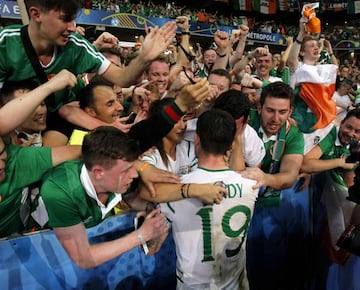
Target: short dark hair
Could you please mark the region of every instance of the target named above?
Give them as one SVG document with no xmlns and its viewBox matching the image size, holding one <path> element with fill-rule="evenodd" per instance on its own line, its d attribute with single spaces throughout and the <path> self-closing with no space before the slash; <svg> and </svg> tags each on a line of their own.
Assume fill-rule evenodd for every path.
<svg viewBox="0 0 360 290">
<path fill-rule="evenodd" d="M 82 147 L 82 157 L 85 165 L 88 170 L 92 169 L 94 165 L 100 165 L 107 169 L 112 167 L 116 164 L 116 160 L 121 159 L 130 162 L 136 161 L 140 153 L 139 144 L 134 140 L 117 128 L 110 126 L 100 126 L 93 130 L 85 136 Z"/>
<path fill-rule="evenodd" d="M 346 85 L 350 86 L 351 87 L 353 86 L 353 82 L 352 80 L 348 78 L 344 78 L 343 80 L 339 80 L 336 84 L 336 89 L 339 89 L 341 86 Z"/>
<path fill-rule="evenodd" d="M 215 75 L 223 76 L 227 78 L 229 81 L 229 86 L 231 86 L 232 82 L 232 78 L 229 72 L 224 69 L 214 69 L 213 71 L 212 69 L 210 73 L 209 71 L 209 76 L 214 74 Z"/>
<path fill-rule="evenodd" d="M 231 89 L 219 95 L 215 102 L 213 106 L 214 109 L 220 109 L 230 113 L 235 120 L 241 117 L 244 117 L 244 122 L 247 121 L 251 106 L 250 102 L 248 98 L 245 94 L 238 90 Z"/>
<path fill-rule="evenodd" d="M 164 107 L 174 102 L 174 98 L 165 97 L 165 98 L 158 100 L 153 101 L 150 106 L 149 111 L 149 117 L 160 114 L 163 111 Z M 167 154 L 165 151 L 164 147 L 163 138 L 156 143 L 156 146 L 160 154 L 162 160 L 165 165 L 168 166 L 169 164 L 169 159 Z"/>
<path fill-rule="evenodd" d="M 29 0 L 25 0 L 25 5 L 28 12 L 29 8 L 33 6 L 38 7 L 46 11 L 54 10 L 63 12 L 66 16 L 65 22 L 66 21 L 68 22 L 73 20 L 73 18 L 78 12 L 82 7 L 82 1 L 78 0 Z"/>
<path fill-rule="evenodd" d="M 14 94 L 16 90 L 22 89 L 31 91 L 32 90 L 39 86 L 38 82 L 32 79 L 25 79 L 27 80 L 15 81 L 5 81 L 0 91 L 0 106 L 3 106 L 14 98 Z"/>
<path fill-rule="evenodd" d="M 352 117 L 354 117 L 358 119 L 360 119 L 360 108 L 356 108 L 354 109 L 349 111 L 346 115 L 342 121 L 342 123 L 348 119 Z"/>
<path fill-rule="evenodd" d="M 351 68 L 349 65 L 343 64 L 342 64 L 339 69 L 339 73 L 342 69 L 347 68 L 350 72 Z"/>
<path fill-rule="evenodd" d="M 278 81 L 269 84 L 265 86 L 262 90 L 260 97 L 260 104 L 264 106 L 265 100 L 267 97 L 271 97 L 285 99 L 289 99 L 290 101 L 291 106 L 293 106 L 294 102 L 294 93 L 292 88 L 288 85 L 282 82 Z"/>
<path fill-rule="evenodd" d="M 157 62 L 165 63 L 166 64 L 170 67 L 168 63 L 166 58 L 162 56 L 159 56 L 159 57 L 151 61 L 151 64 L 147 67 L 145 71 L 147 75 L 149 73 L 150 69 L 152 63 Z"/>
<path fill-rule="evenodd" d="M 96 87 L 102 86 L 111 87 L 109 88 L 113 89 L 113 84 L 109 81 L 100 76 L 95 76 L 89 83 L 89 84 L 81 89 L 78 96 L 79 98 L 79 105 L 81 109 L 85 109 L 87 107 L 94 108 L 94 91 Z"/>
<path fill-rule="evenodd" d="M 236 126 L 234 118 L 227 112 L 219 109 L 211 109 L 206 111 L 199 116 L 197 123 L 196 132 L 200 139 L 201 147 L 203 151 L 209 154 L 220 155 L 225 155 L 227 150 L 229 150 L 231 146 L 235 136 L 236 130 Z"/>
</svg>

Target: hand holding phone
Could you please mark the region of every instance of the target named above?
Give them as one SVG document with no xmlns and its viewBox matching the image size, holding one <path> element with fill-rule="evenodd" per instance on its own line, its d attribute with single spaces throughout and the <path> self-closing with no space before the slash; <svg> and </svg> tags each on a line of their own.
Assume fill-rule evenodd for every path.
<svg viewBox="0 0 360 290">
<path fill-rule="evenodd" d="M 132 112 L 131 112 L 128 117 L 129 117 L 127 121 L 125 121 L 125 124 L 132 124 L 134 121 L 136 117 L 136 113 Z"/>
</svg>

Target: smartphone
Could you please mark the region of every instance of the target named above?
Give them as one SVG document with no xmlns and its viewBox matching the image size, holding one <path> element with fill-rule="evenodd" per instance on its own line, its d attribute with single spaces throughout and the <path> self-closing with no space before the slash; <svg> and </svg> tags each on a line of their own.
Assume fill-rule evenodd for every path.
<svg viewBox="0 0 360 290">
<path fill-rule="evenodd" d="M 145 221 L 145 217 L 143 216 L 139 216 L 137 219 L 137 223 L 136 228 L 140 228 L 144 222 Z"/>
<path fill-rule="evenodd" d="M 136 117 L 136 113 L 132 112 L 129 114 L 129 119 L 124 123 L 127 124 L 132 124 L 134 121 Z"/>
<path fill-rule="evenodd" d="M 227 187 L 227 185 L 222 181 L 216 181 L 214 184 L 214 185 L 219 186 L 226 189 Z M 223 197 L 226 198 L 226 194 L 224 193 L 223 192 Z"/>
<path fill-rule="evenodd" d="M 145 216 L 135 216 L 134 219 L 134 226 L 135 230 L 139 229 L 144 222 L 145 220 Z M 146 256 L 149 252 L 149 249 L 147 244 L 146 242 L 142 242 L 141 247 L 145 254 Z"/>
<path fill-rule="evenodd" d="M 293 187 L 294 191 L 294 192 L 298 192 L 300 191 L 300 187 L 304 184 L 305 180 L 302 176 L 301 178 L 299 178 L 297 182 L 295 184 L 294 189 Z"/>
</svg>

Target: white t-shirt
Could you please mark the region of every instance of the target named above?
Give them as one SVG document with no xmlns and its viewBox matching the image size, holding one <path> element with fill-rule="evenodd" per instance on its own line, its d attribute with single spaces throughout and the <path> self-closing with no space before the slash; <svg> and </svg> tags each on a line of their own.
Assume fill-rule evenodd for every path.
<svg viewBox="0 0 360 290">
<path fill-rule="evenodd" d="M 269 76 L 268 80 L 266 81 L 270 83 L 281 81 L 279 82 L 283 82 L 282 78 L 273 76 Z M 250 75 L 255 78 L 260 78 L 260 80 L 264 80 L 261 77 L 255 74 L 254 75 Z"/>
<path fill-rule="evenodd" d="M 176 149 L 176 160 L 174 160 L 167 154 L 168 160 L 168 166 L 165 165 L 161 157 L 160 153 L 157 148 L 151 155 L 147 156 L 143 156 L 142 160 L 149 163 L 154 166 L 161 169 L 166 170 L 179 175 L 184 175 L 191 171 L 191 169 L 197 166 L 197 159 L 195 153 L 194 143 L 189 141 L 184 140 L 177 144 Z"/>
<path fill-rule="evenodd" d="M 327 64 L 309 65 L 300 62 L 298 67 L 290 76 L 290 86 L 295 89 L 295 86 L 304 82 L 308 82 L 318 84 L 322 84 L 326 86 L 336 83 L 336 79 L 338 66 L 333 64 Z"/>
<path fill-rule="evenodd" d="M 199 199 L 189 199 L 161 204 L 161 209 L 172 223 L 172 230 L 176 245 L 177 261 L 177 289 L 242 289 L 240 285 L 247 284 L 247 279 L 244 271 L 246 266 L 245 253 L 246 235 L 253 212 L 255 202 L 259 192 L 251 188 L 257 181 L 243 178 L 240 174 L 229 169 L 221 170 L 208 170 L 200 167 L 181 177 L 183 183 L 213 183 L 217 181 L 224 181 L 230 194 L 219 204 L 205 206 Z"/>
<path fill-rule="evenodd" d="M 255 167 L 259 165 L 265 156 L 265 149 L 264 144 L 260 138 L 259 137 L 257 133 L 251 126 L 247 124 L 244 131 L 243 138 L 243 152 L 244 160 L 246 164 L 246 166 L 251 167 Z"/>
<path fill-rule="evenodd" d="M 261 162 L 265 155 L 265 150 L 264 145 L 262 141 L 258 136 L 256 132 L 251 126 L 247 124 L 244 132 L 242 141 L 243 147 L 243 155 L 245 163 L 249 167 L 253 167 L 258 166 Z M 184 137 L 185 140 L 194 141 L 194 135 L 196 130 L 197 118 L 187 121 L 187 128 Z"/>
<path fill-rule="evenodd" d="M 342 120 L 344 119 L 347 114 L 347 111 L 345 107 L 344 109 L 344 105 L 349 106 L 353 105 L 352 104 L 352 101 L 348 95 L 346 95 L 340 96 L 338 92 L 336 91 L 335 91 L 332 97 L 337 104 L 339 103 L 342 105 L 340 106 L 337 105 L 337 111 L 338 111 L 336 119 L 336 125 L 339 125 Z"/>
</svg>

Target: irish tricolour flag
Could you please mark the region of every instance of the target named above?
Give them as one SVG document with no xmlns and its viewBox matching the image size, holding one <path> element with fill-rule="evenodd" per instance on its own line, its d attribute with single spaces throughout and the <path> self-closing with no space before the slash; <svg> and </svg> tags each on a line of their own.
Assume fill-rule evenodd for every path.
<svg viewBox="0 0 360 290">
<path fill-rule="evenodd" d="M 348 4 L 347 8 L 348 14 L 356 14 L 360 13 L 360 1 L 349 1 Z"/>
<path fill-rule="evenodd" d="M 263 0 L 253 0 L 253 10 L 264 14 L 275 14 L 276 12 L 277 4 L 276 0 L 271 0 L 267 1 Z"/>
<path fill-rule="evenodd" d="M 248 11 L 252 11 L 252 0 L 236 0 L 232 3 L 234 3 L 234 8 L 235 10 Z"/>
</svg>

